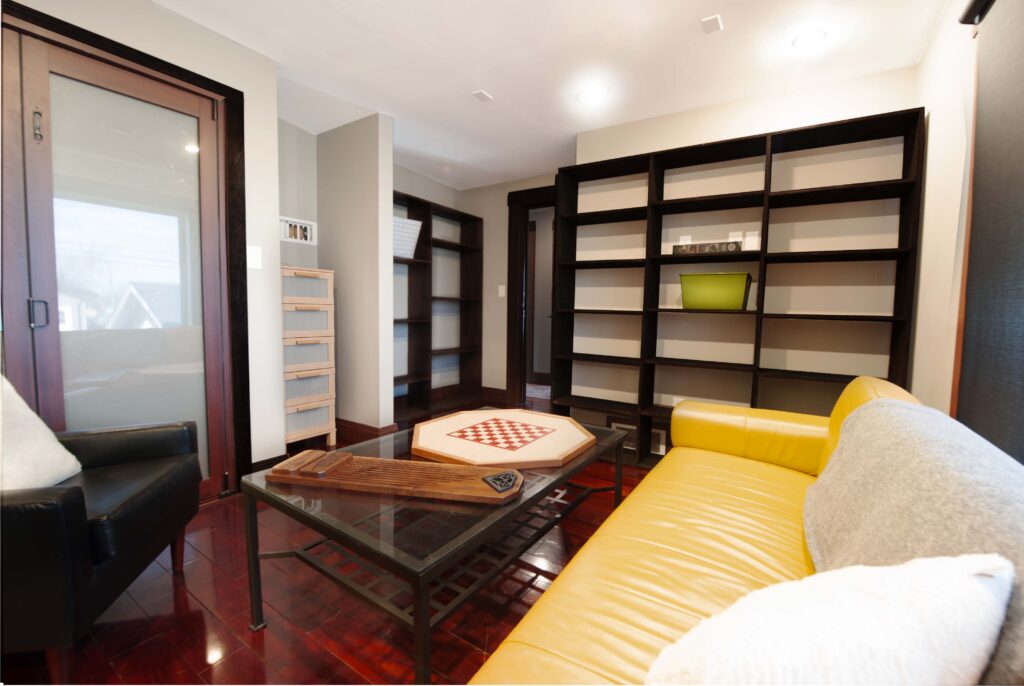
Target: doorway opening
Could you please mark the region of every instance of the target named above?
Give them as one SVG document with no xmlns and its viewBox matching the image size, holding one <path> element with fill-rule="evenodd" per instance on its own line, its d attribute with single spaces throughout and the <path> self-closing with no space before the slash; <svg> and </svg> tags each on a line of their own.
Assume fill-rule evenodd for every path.
<svg viewBox="0 0 1024 686">
<path fill-rule="evenodd" d="M 550 411 L 551 360 L 552 350 L 551 327 L 553 295 L 555 200 L 554 186 L 548 186 L 509 193 L 508 347 L 507 356 L 507 404 L 516 407 L 526 407 L 540 411 Z"/>
<path fill-rule="evenodd" d="M 529 211 L 527 232 L 525 324 L 526 324 L 524 370 L 526 378 L 526 404 L 531 408 L 546 411 L 550 409 L 551 389 L 551 328 L 553 293 L 554 222 L 555 218 L 554 206 L 535 208 Z"/>
</svg>

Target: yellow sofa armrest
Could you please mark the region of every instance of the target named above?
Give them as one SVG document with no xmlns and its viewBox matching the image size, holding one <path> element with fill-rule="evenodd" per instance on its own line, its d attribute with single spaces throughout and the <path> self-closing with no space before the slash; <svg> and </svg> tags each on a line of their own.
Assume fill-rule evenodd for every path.
<svg viewBox="0 0 1024 686">
<path fill-rule="evenodd" d="M 694 448 L 724 453 L 773 464 L 817 476 L 822 454 L 828 435 L 828 417 L 691 401 L 683 401 L 676 406 L 672 414 L 671 433 L 673 446 Z"/>
</svg>

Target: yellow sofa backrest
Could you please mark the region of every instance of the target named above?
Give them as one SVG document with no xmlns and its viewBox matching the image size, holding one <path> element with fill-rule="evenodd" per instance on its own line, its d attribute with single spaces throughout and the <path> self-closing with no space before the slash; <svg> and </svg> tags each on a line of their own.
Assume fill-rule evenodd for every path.
<svg viewBox="0 0 1024 686">
<path fill-rule="evenodd" d="M 913 403 L 920 404 L 916 398 L 904 389 L 887 381 L 873 377 L 862 376 L 855 379 L 848 384 L 838 399 L 829 417 L 828 436 L 822 454 L 817 473 L 821 473 L 838 444 L 841 425 L 848 415 L 859 406 L 865 403 L 878 398 L 893 398 Z"/>
</svg>

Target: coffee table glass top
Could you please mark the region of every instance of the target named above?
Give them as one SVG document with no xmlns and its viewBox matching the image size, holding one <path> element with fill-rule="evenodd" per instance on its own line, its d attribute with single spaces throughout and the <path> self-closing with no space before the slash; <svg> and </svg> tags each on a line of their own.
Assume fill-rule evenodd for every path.
<svg viewBox="0 0 1024 686">
<path fill-rule="evenodd" d="M 488 533 L 493 527 L 505 523 L 546 496 L 554 486 L 565 482 L 599 456 L 616 449 L 626 435 L 622 431 L 592 426 L 585 426 L 598 440 L 594 446 L 563 466 L 543 469 L 519 469 L 525 479 L 519 498 L 498 506 L 357 492 L 266 482 L 267 469 L 242 477 L 243 489 L 254 489 L 263 500 L 273 500 L 276 507 L 315 524 L 314 528 L 327 529 L 370 552 L 385 556 L 410 572 L 417 573 L 455 553 L 463 553 L 465 546 Z M 406 430 L 342 448 L 356 455 L 392 459 L 413 459 L 410 450 L 413 431 Z"/>
</svg>

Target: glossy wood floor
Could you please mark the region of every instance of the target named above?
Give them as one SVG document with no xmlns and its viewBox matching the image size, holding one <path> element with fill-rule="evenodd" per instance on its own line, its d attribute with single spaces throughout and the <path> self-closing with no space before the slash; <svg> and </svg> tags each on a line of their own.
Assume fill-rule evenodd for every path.
<svg viewBox="0 0 1024 686">
<path fill-rule="evenodd" d="M 72 674 L 75 683 L 412 683 L 412 632 L 346 593 L 293 558 L 261 561 L 267 629 L 250 633 L 241 497 L 234 496 L 203 506 L 187 529 L 184 574 L 176 579 L 170 573 L 170 555 L 166 549 L 96 623 L 77 645 Z M 465 683 L 541 594 L 612 509 L 612 494 L 595 494 L 549 534 L 433 632 L 434 682 Z M 307 543 L 318 535 L 273 510 L 262 509 L 259 516 L 261 548 L 278 549 Z M 47 679 L 43 654 L 5 655 L 0 664 L 0 679 L 7 683 L 45 683 Z M 594 486 L 611 485 L 614 466 L 603 462 L 592 465 L 576 481 Z M 637 483 L 645 471 L 626 467 L 624 493 Z"/>
</svg>

